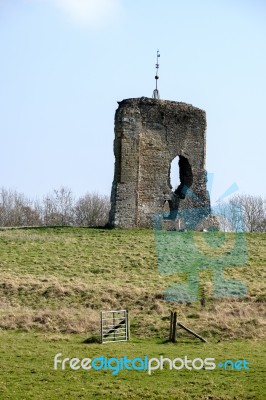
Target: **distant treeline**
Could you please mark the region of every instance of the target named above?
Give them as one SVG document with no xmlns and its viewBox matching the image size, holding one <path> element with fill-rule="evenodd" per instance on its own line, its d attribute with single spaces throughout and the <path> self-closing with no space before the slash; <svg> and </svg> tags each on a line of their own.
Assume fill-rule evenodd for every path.
<svg viewBox="0 0 266 400">
<path fill-rule="evenodd" d="M 105 226 L 108 222 L 110 206 L 110 197 L 93 192 L 75 199 L 71 189 L 62 186 L 58 189 L 53 190 L 50 194 L 44 196 L 42 200 L 37 200 L 33 201 L 17 191 L 3 188 L 0 189 L 0 227 L 35 226 L 85 226 L 90 227 L 101 226 Z M 214 216 L 218 210 L 220 229 L 224 231 L 238 231 L 240 226 L 246 232 L 266 232 L 266 199 L 261 196 L 247 195 L 234 195 L 227 203 L 220 203 L 214 209 Z"/>
<path fill-rule="evenodd" d="M 103 226 L 108 222 L 108 218 L 110 207 L 110 200 L 108 196 L 101 195 L 97 193 L 88 193 L 81 197 L 75 199 L 71 190 L 66 187 L 60 187 L 59 189 L 55 189 L 41 200 L 32 200 L 14 190 L 0 188 L 0 227 L 39 226 Z"/>
</svg>

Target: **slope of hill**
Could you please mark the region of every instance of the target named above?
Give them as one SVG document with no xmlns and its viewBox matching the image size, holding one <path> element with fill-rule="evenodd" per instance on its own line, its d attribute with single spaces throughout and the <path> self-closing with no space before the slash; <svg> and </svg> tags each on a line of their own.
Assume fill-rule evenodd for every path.
<svg viewBox="0 0 266 400">
<path fill-rule="evenodd" d="M 206 337 L 241 338 L 262 338 L 265 333 L 265 294 L 266 234 L 247 234 L 248 263 L 244 266 L 226 269 L 225 276 L 243 281 L 248 289 L 248 294 L 244 298 L 226 299 L 215 299 L 212 290 L 212 271 L 203 271 L 199 273 L 200 285 L 204 290 L 207 305 L 203 308 L 199 302 L 183 304 L 165 301 L 163 294 L 165 288 L 176 283 L 184 282 L 186 278 L 185 274 L 160 275 L 158 267 L 154 237 L 152 230 L 111 230 L 80 228 L 61 228 L 12 229 L 0 231 L 0 266 L 1 270 L 0 287 L 0 329 L 11 329 L 37 330 L 49 332 L 82 333 L 97 335 L 99 331 L 99 311 L 104 310 L 127 308 L 130 314 L 131 332 L 139 337 L 167 337 L 169 325 L 169 312 L 174 309 L 178 311 L 179 319 Z M 232 234 L 226 234 L 228 238 L 234 239 Z M 198 233 L 200 239 L 204 233 Z"/>
</svg>

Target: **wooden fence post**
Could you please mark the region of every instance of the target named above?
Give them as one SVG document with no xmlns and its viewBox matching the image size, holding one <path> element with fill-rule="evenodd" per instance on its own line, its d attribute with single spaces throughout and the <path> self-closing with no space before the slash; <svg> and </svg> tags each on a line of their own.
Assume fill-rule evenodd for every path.
<svg viewBox="0 0 266 400">
<path fill-rule="evenodd" d="M 198 334 L 185 326 L 181 323 L 177 321 L 177 312 L 175 311 L 171 311 L 170 320 L 169 340 L 169 341 L 175 343 L 177 342 L 177 326 L 181 327 L 183 329 L 189 333 L 193 335 L 199 339 L 204 342 L 207 342 L 207 340 L 202 337 Z"/>
<path fill-rule="evenodd" d="M 173 321 L 172 336 L 172 342 L 175 343 L 176 343 L 177 327 L 177 313 L 175 310 L 173 317 Z"/>
<path fill-rule="evenodd" d="M 177 312 L 175 311 L 171 311 L 170 320 L 169 340 L 170 341 L 174 343 L 176 343 L 177 327 Z"/>
<path fill-rule="evenodd" d="M 173 311 L 171 311 L 170 318 L 170 324 L 169 337 L 169 341 L 172 341 L 173 323 Z"/>
</svg>

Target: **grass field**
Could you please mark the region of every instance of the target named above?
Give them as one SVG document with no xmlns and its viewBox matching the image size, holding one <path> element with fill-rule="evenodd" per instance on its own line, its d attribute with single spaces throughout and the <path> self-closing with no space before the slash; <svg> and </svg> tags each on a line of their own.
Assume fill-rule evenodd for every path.
<svg viewBox="0 0 266 400">
<path fill-rule="evenodd" d="M 5 332 L 0 333 L 1 347 L 0 398 L 8 400 L 25 400 L 86 399 L 105 399 L 109 400 L 126 399 L 182 399 L 223 400 L 227 399 L 244 400 L 249 399 L 264 400 L 266 391 L 265 382 L 265 366 L 262 342 L 247 340 L 203 344 L 193 340 L 180 340 L 178 344 L 166 344 L 157 339 L 145 340 L 134 339 L 128 343 L 92 344 L 83 344 L 84 335 L 49 334 L 26 332 Z M 216 369 L 212 371 L 202 370 L 196 371 L 185 370 L 157 370 L 148 375 L 147 371 L 120 371 L 117 375 L 113 375 L 111 371 L 73 371 L 67 368 L 63 371 L 53 369 L 54 356 L 58 353 L 62 353 L 64 357 L 92 358 L 102 356 L 119 358 L 126 355 L 130 358 L 147 356 L 154 357 L 162 356 L 172 358 L 187 356 L 192 359 L 198 357 L 204 358 L 213 356 L 216 360 L 235 359 L 245 358 L 250 363 L 250 370 L 225 370 Z"/>
<path fill-rule="evenodd" d="M 38 228 L 32 229 L 13 229 L 0 231 L 0 259 L 1 277 L 0 281 L 1 399 L 50 399 L 65 398 L 134 399 L 141 398 L 162 399 L 169 398 L 213 400 L 230 399 L 264 399 L 266 394 L 262 376 L 265 371 L 265 294 L 266 234 L 250 234 L 246 235 L 248 259 L 247 265 L 226 269 L 225 277 L 242 280 L 249 290 L 245 298 L 227 299 L 215 299 L 212 290 L 212 275 L 210 271 L 200 271 L 200 286 L 205 288 L 206 306 L 202 307 L 199 302 L 182 304 L 164 301 L 163 294 L 165 288 L 185 280 L 185 274 L 160 275 L 158 267 L 153 232 L 149 230 L 111 230 L 79 228 Z M 250 362 L 251 371 L 170 371 L 166 370 L 156 371 L 150 376 L 144 371 L 122 371 L 115 376 L 109 371 L 53 371 L 53 356 L 60 352 L 70 357 L 100 356 L 161 356 L 173 358 L 182 356 L 245 359 Z M 132 340 L 128 343 L 100 344 L 83 344 L 86 338 L 99 334 L 99 310 L 127 308 L 130 316 Z M 179 332 L 177 344 L 163 343 L 168 336 L 170 310 L 177 310 L 180 321 L 209 340 L 204 344 L 188 337 L 186 333 Z M 228 241 L 233 240 L 233 236 L 227 235 Z M 203 233 L 198 233 L 200 241 Z"/>
</svg>

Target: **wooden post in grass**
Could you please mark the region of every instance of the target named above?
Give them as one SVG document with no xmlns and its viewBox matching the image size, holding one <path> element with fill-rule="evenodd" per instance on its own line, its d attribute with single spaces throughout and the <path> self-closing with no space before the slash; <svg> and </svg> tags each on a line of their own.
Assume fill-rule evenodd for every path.
<svg viewBox="0 0 266 400">
<path fill-rule="evenodd" d="M 185 326 L 179 322 L 176 323 L 185 330 L 193 335 L 199 339 L 204 342 L 206 342 L 208 341 L 190 329 Z"/>
<path fill-rule="evenodd" d="M 177 313 L 175 310 L 173 317 L 173 326 L 172 330 L 173 328 L 172 335 L 172 342 L 175 343 L 176 343 L 177 327 Z"/>
<path fill-rule="evenodd" d="M 176 343 L 177 325 L 177 312 L 175 311 L 176 312 L 171 311 L 170 320 L 170 326 L 169 337 L 169 341 Z"/>
<path fill-rule="evenodd" d="M 169 341 L 172 341 L 172 337 L 173 323 L 173 311 L 171 311 L 170 318 L 170 324 L 169 337 Z"/>
<path fill-rule="evenodd" d="M 199 339 L 204 342 L 207 342 L 207 340 L 202 337 L 198 334 L 185 326 L 181 323 L 177 321 L 177 313 L 176 311 L 174 312 L 171 311 L 170 320 L 170 324 L 169 341 L 175 343 L 176 343 L 177 329 L 177 325 L 182 328 L 189 333 L 193 335 Z"/>
</svg>

